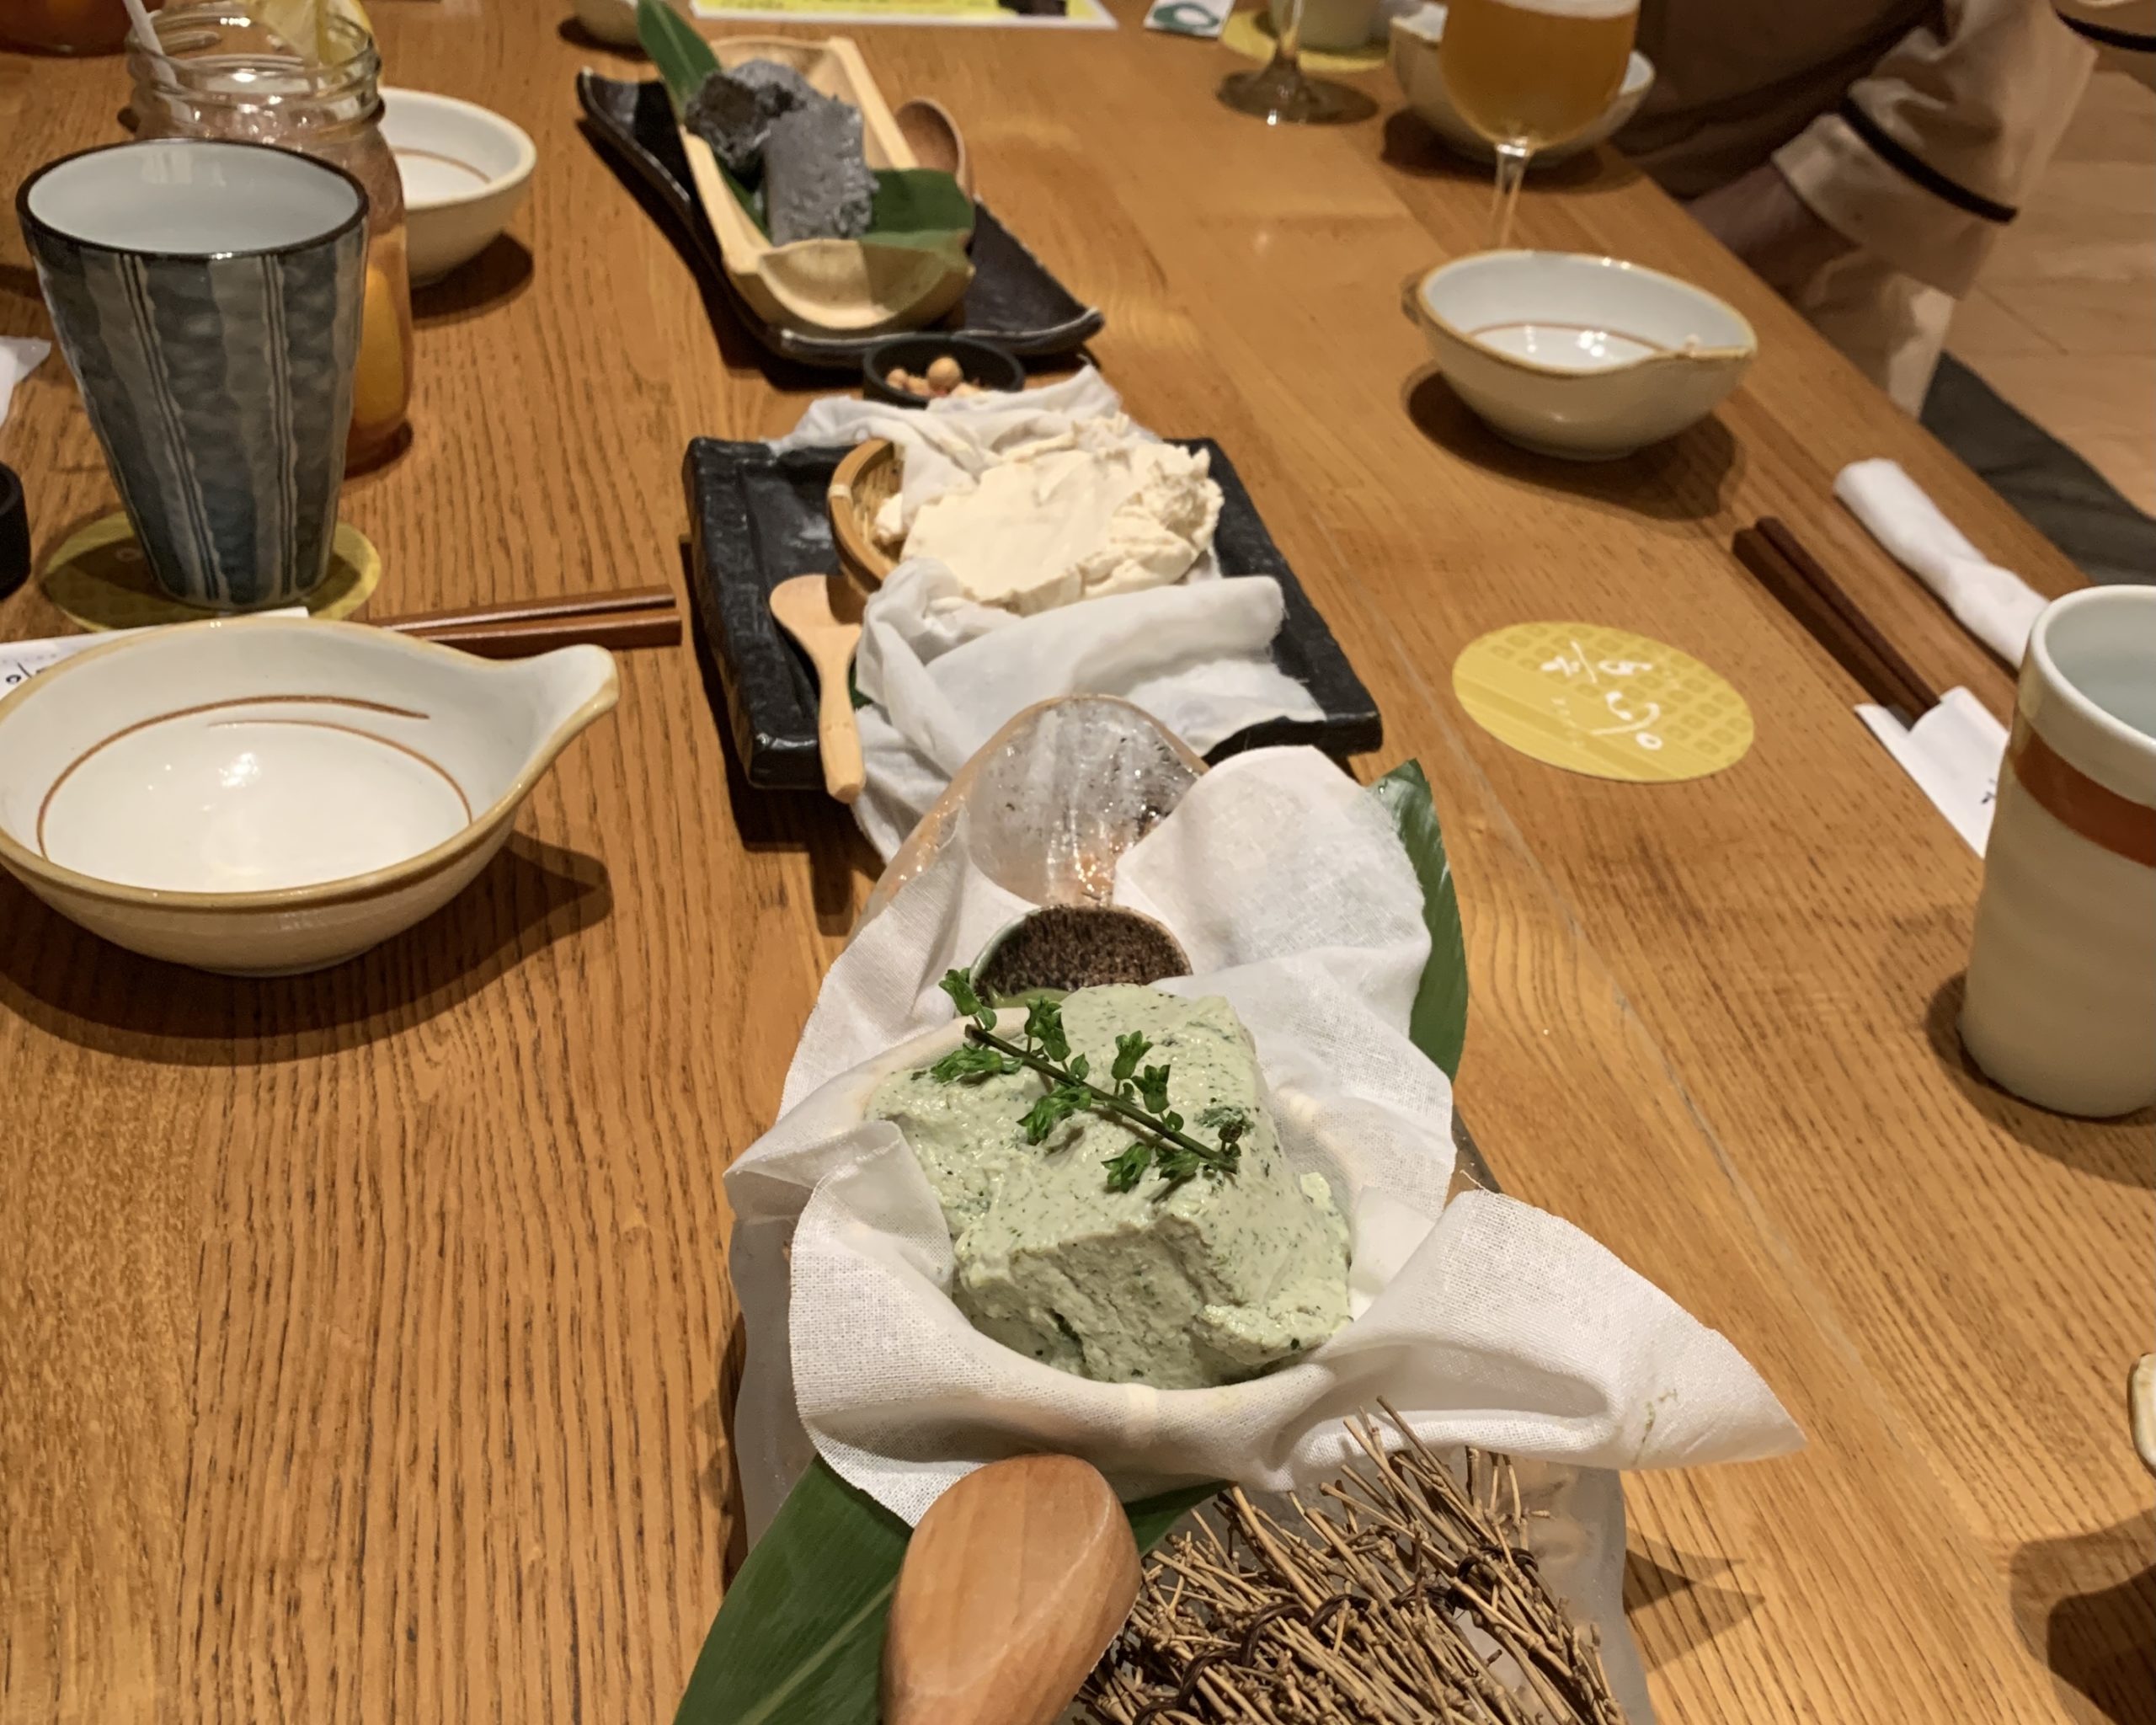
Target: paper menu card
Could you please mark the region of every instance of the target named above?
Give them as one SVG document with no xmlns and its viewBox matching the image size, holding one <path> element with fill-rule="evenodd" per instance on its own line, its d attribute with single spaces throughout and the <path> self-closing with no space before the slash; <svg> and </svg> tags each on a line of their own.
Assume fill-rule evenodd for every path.
<svg viewBox="0 0 2156 1725">
<path fill-rule="evenodd" d="M 1937 705 L 1906 728 L 1881 706 L 1859 705 L 1857 714 L 1979 857 L 1985 852 L 2008 737 L 2005 729 L 1964 686 L 1948 690 Z"/>
</svg>

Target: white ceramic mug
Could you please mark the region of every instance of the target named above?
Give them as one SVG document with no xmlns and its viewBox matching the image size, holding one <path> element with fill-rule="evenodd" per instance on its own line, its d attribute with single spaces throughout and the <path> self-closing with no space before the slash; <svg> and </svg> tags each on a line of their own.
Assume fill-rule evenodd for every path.
<svg viewBox="0 0 2156 1725">
<path fill-rule="evenodd" d="M 1335 51 L 1356 49 L 1369 44 L 1377 32 L 1380 0 L 1302 0 L 1300 45 L 1304 49 Z M 1290 0 L 1270 0 L 1270 9 L 1276 37 L 1285 24 L 1283 16 Z"/>
<path fill-rule="evenodd" d="M 2017 708 L 1987 852 L 1961 1025 L 1962 1041 L 1978 1066 L 2004 1087 L 2047 1108 L 2103 1118 L 2156 1103 L 2156 586 L 2087 588 L 2052 602 L 2033 627 L 2021 672 Z"/>
</svg>

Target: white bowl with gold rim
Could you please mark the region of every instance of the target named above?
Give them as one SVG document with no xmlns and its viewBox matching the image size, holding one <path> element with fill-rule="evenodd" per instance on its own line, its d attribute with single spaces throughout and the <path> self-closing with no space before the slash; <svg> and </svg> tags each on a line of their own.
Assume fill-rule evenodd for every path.
<svg viewBox="0 0 2156 1725">
<path fill-rule="evenodd" d="M 1512 250 L 1472 254 L 1432 270 L 1415 285 L 1406 309 L 1424 330 L 1438 363 L 1454 392 L 1501 435 L 1534 451 L 1579 460 L 1613 459 L 1674 435 L 1701 419 L 1736 387 L 1757 351 L 1757 338 L 1745 318 L 1721 299 L 1673 276 L 1612 258 L 1580 254 Z"/>
<path fill-rule="evenodd" d="M 397 161 L 405 200 L 409 273 L 414 286 L 430 285 L 474 258 L 503 232 L 526 195 L 537 158 L 535 143 L 520 126 L 489 109 L 459 99 L 410 89 L 383 88 L 381 130 Z"/>
<path fill-rule="evenodd" d="M 0 699 L 0 863 L 48 905 L 118 946 L 211 971 L 270 975 L 312 969 L 355 956 L 430 914 L 462 889 L 502 846 L 525 798 L 567 742 L 615 704 L 619 687 L 611 655 L 594 646 L 574 646 L 522 661 L 494 662 L 364 625 L 257 617 L 136 632 L 80 652 Z"/>
</svg>

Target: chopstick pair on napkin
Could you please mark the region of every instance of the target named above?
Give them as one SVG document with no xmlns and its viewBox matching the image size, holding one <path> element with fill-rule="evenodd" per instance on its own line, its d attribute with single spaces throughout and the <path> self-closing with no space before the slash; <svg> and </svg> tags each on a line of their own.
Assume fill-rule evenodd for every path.
<svg viewBox="0 0 2156 1725">
<path fill-rule="evenodd" d="M 1881 458 L 1850 463 L 1836 478 L 1834 494 L 1883 547 L 1938 596 L 1959 622 L 2010 668 L 2019 670 L 2034 622 L 2049 601 L 2015 574 L 1985 558 L 1896 462 Z M 1985 851 L 2007 739 L 2006 729 L 1966 689 L 1956 687 L 1908 723 L 1880 705 L 1859 706 L 1858 715 L 1979 856 Z"/>
<path fill-rule="evenodd" d="M 1873 698 L 1854 708 L 1859 718 L 1978 855 L 1985 852 L 2007 737 L 2004 726 L 1964 687 L 1937 695 L 1785 525 L 1770 518 L 1737 535 L 1737 555 Z M 1890 553 L 1945 601 L 1955 617 L 2009 665 L 2018 665 L 2036 616 L 2046 602 L 2015 575 L 1986 561 L 1896 462 L 1877 460 L 1851 464 L 1837 478 L 1835 492 Z"/>
</svg>

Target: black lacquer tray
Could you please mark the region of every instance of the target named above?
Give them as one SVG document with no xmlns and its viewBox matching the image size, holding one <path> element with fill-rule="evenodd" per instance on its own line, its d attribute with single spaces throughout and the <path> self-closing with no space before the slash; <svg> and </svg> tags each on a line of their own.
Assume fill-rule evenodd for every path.
<svg viewBox="0 0 2156 1725">
<path fill-rule="evenodd" d="M 808 663 L 779 629 L 768 608 L 771 589 L 792 574 L 836 572 L 839 564 L 830 528 L 825 493 L 845 448 L 831 447 L 775 454 L 766 444 L 699 439 L 691 443 L 683 468 L 691 525 L 694 598 L 723 685 L 728 724 L 750 784 L 771 789 L 822 789 L 823 780 L 817 740 L 817 689 Z M 1275 545 L 1230 461 L 1210 440 L 1191 440 L 1182 446 L 1210 453 L 1210 472 L 1224 492 L 1215 547 L 1223 568 L 1238 575 L 1272 574 L 1281 585 L 1286 615 L 1272 646 L 1275 664 L 1310 691 L 1324 713 L 1319 720 L 1270 720 L 1236 734 L 1210 751 L 1214 761 L 1258 746 L 1310 744 L 1340 758 L 1378 748 L 1383 731 L 1374 702 Z"/>
<path fill-rule="evenodd" d="M 825 336 L 787 330 L 765 321 L 739 296 L 723 268 L 718 244 L 696 195 L 664 87 L 659 81 L 632 82 L 606 78 L 588 70 L 577 76 L 577 94 L 595 137 L 646 184 L 680 227 L 703 272 L 718 286 L 741 324 L 760 344 L 774 354 L 807 366 L 857 371 L 864 352 L 884 336 Z M 975 274 L 958 314 L 945 325 L 988 340 L 1023 358 L 1070 355 L 1102 328 L 1104 314 L 1079 301 L 1004 227 L 985 204 L 978 202 L 971 255 Z"/>
</svg>

